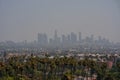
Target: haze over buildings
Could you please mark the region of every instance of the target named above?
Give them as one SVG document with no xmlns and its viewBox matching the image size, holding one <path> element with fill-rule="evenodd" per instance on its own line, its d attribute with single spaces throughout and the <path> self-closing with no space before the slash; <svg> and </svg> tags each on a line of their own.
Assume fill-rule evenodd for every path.
<svg viewBox="0 0 120 80">
<path fill-rule="evenodd" d="M 21 1 L 15 0 L 0 0 L 0 41 L 10 40 L 19 42 L 20 41 L 26 40 L 29 41 L 37 40 L 37 34 L 41 32 L 44 38 L 43 39 L 47 40 L 46 33 L 49 39 L 50 38 L 56 37 L 56 41 L 59 41 L 59 37 L 53 34 L 55 29 L 58 30 L 58 36 L 62 36 L 61 40 L 62 38 L 65 42 L 66 36 L 69 40 L 71 35 L 75 36 L 70 40 L 76 41 L 76 36 L 73 34 L 78 34 L 78 32 L 81 32 L 84 38 L 87 36 L 95 37 L 102 36 L 110 40 L 111 41 L 120 42 L 120 35 L 119 37 L 120 31 L 120 8 L 119 3 L 120 1 L 114 0 L 19 0 Z M 91 36 L 92 33 L 95 36 Z M 45 44 L 47 42 L 46 40 Z M 51 38 L 50 41 L 52 40 Z"/>
<path fill-rule="evenodd" d="M 63 34 L 60 36 L 58 36 L 57 32 L 58 34 L 57 30 L 55 30 L 54 35 L 54 37 L 52 38 L 48 38 L 47 34 L 45 33 L 38 33 L 38 38 L 36 44 L 37 42 L 38 46 L 45 47 L 49 46 L 54 47 L 65 47 L 76 46 L 85 45 L 90 46 L 88 45 L 94 46 L 95 45 L 104 46 L 102 45 L 107 46 L 105 45 L 109 46 L 114 44 L 108 40 L 110 39 L 108 39 L 104 38 L 100 36 L 99 35 L 97 39 L 94 38 L 94 35 L 84 37 L 86 38 L 81 38 L 83 37 L 81 32 L 80 31 L 78 35 L 73 32 L 71 32 L 71 33 L 67 35 Z"/>
</svg>

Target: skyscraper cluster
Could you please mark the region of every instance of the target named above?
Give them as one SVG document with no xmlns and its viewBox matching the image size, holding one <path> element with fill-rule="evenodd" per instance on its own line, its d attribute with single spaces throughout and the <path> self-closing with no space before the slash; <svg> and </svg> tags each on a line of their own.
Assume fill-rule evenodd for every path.
<svg viewBox="0 0 120 80">
<path fill-rule="evenodd" d="M 79 31 L 78 36 L 73 32 L 69 33 L 71 34 L 66 35 L 62 34 L 64 35 L 61 35 L 61 37 L 58 36 L 57 31 L 58 30 L 55 30 L 54 35 L 54 37 L 49 39 L 48 38 L 47 34 L 43 33 L 38 33 L 38 42 L 39 46 L 49 46 L 47 45 L 54 46 L 73 46 L 74 45 L 87 44 L 85 43 L 90 44 L 109 44 L 110 43 L 109 40 L 106 39 L 101 37 L 100 35 L 98 38 L 98 40 L 96 40 L 94 39 L 94 35 L 92 35 L 89 37 L 87 36 L 84 40 L 82 37 L 82 33 L 80 32 Z"/>
<path fill-rule="evenodd" d="M 45 34 L 39 33 L 38 34 L 38 42 L 41 46 L 48 45 L 48 38 L 46 34 L 44 33 Z"/>
</svg>

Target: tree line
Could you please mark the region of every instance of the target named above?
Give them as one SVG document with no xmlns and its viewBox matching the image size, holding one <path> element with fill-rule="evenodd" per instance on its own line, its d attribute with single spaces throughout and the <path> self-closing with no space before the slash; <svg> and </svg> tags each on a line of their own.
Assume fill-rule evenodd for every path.
<svg viewBox="0 0 120 80">
<path fill-rule="evenodd" d="M 48 58 L 47 56 L 44 58 L 37 57 L 31 56 L 28 57 L 24 56 L 20 56 L 16 57 L 14 56 L 7 59 L 3 62 L 2 60 L 0 63 L 0 80 L 74 80 L 75 77 L 82 76 L 84 78 L 88 79 L 88 77 L 92 79 L 94 74 L 95 76 L 96 74 L 96 80 L 120 80 L 120 63 L 118 60 L 116 64 L 116 65 L 113 66 L 112 69 L 109 69 L 106 62 L 99 62 L 86 58 L 82 60 L 79 60 L 73 57 L 59 57 L 57 56 L 53 58 Z"/>
</svg>

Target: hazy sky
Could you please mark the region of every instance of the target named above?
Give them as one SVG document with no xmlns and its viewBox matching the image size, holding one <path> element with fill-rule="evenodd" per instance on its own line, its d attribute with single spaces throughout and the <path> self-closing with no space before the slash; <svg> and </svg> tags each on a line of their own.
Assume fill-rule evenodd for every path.
<svg viewBox="0 0 120 80">
<path fill-rule="evenodd" d="M 119 0 L 0 0 L 0 41 L 8 40 L 19 41 L 27 40 L 30 41 L 37 40 L 37 34 L 40 33 L 46 33 L 51 37 L 53 36 L 55 28 L 56 30 L 57 28 L 59 36 L 61 34 L 67 34 L 71 32 L 76 32 L 74 33 L 82 32 L 82 35 L 85 36 L 90 36 L 92 33 L 96 37 L 100 35 L 105 37 L 111 40 L 111 41 L 120 42 L 120 7 Z"/>
</svg>

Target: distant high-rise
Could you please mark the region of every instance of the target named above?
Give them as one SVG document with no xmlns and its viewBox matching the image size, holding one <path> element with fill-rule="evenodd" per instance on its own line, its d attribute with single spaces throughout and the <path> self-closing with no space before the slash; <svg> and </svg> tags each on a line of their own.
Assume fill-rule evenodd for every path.
<svg viewBox="0 0 120 80">
<path fill-rule="evenodd" d="M 48 38 L 46 34 L 44 32 L 43 36 L 44 44 L 47 45 L 48 43 Z"/>
<path fill-rule="evenodd" d="M 63 44 L 66 43 L 66 36 L 64 35 L 62 35 L 62 42 Z"/>
<path fill-rule="evenodd" d="M 56 41 L 58 37 L 57 34 L 57 30 L 55 30 L 54 35 L 54 40 Z"/>
<path fill-rule="evenodd" d="M 38 45 L 39 43 L 42 47 L 43 46 L 48 44 L 48 39 L 46 34 L 44 33 L 45 34 L 39 33 L 38 34 Z"/>
<path fill-rule="evenodd" d="M 79 33 L 79 42 L 83 41 L 82 40 L 82 36 L 80 31 Z"/>
<path fill-rule="evenodd" d="M 53 45 L 54 41 L 51 37 L 49 40 L 49 44 L 52 45 Z"/>
<path fill-rule="evenodd" d="M 42 34 L 38 33 L 38 43 L 40 43 L 41 42 L 41 38 Z"/>
<path fill-rule="evenodd" d="M 58 37 L 57 32 L 57 30 L 55 30 L 54 35 L 54 45 L 56 46 L 60 45 L 60 37 Z"/>
<path fill-rule="evenodd" d="M 76 43 L 77 41 L 77 37 L 75 33 L 71 32 L 71 41 L 72 43 Z"/>
<path fill-rule="evenodd" d="M 93 42 L 94 40 L 94 35 L 91 35 L 90 41 Z"/>
</svg>

